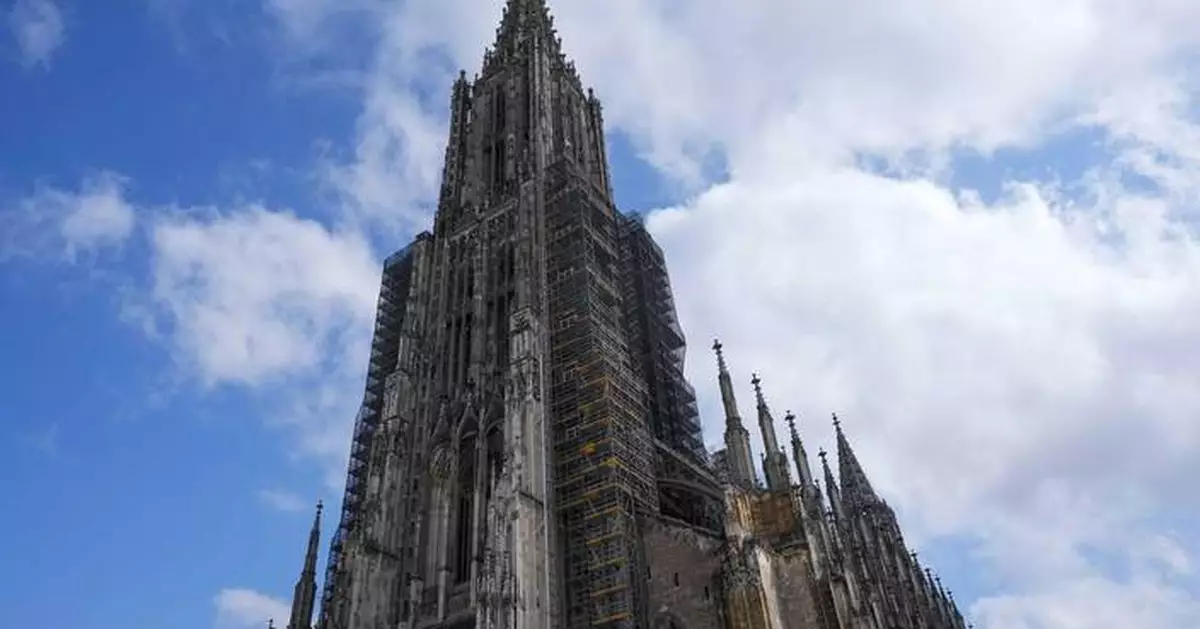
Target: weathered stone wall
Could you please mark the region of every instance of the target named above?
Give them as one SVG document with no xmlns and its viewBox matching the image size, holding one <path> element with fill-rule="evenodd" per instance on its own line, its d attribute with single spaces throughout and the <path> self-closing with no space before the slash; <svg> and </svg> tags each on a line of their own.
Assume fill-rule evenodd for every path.
<svg viewBox="0 0 1200 629">
<path fill-rule="evenodd" d="M 721 562 L 721 540 L 682 524 L 656 519 L 646 519 L 642 523 L 645 552 L 649 570 L 649 611 L 652 625 L 646 629 L 658 629 L 660 621 L 669 618 L 682 629 L 722 629 L 717 578 Z"/>
<path fill-rule="evenodd" d="M 830 625 L 822 623 L 815 602 L 814 584 L 807 556 L 803 551 L 786 555 L 770 553 L 771 580 L 767 595 L 773 599 L 773 606 L 779 620 L 781 629 L 822 629 Z M 768 583 L 764 579 L 764 587 Z"/>
</svg>

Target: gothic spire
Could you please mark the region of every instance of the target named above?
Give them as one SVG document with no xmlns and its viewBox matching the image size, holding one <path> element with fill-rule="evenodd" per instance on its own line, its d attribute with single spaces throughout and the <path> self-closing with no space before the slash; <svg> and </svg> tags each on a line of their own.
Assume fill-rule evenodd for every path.
<svg viewBox="0 0 1200 629">
<path fill-rule="evenodd" d="M 833 419 L 837 443 L 837 452 L 842 495 L 848 506 L 852 505 L 852 509 L 879 501 L 851 446 L 842 429 L 841 423 L 835 413 Z"/>
<path fill-rule="evenodd" d="M 288 629 L 310 629 L 311 625 L 316 593 L 316 569 L 319 544 L 321 517 L 323 506 L 322 502 L 318 501 L 312 528 L 310 532 L 304 563 L 300 577 L 295 587 L 291 613 Z"/>
<path fill-rule="evenodd" d="M 523 41 L 538 36 L 544 37 L 543 41 L 553 58 L 561 58 L 561 43 L 556 34 L 553 24 L 553 19 L 544 0 L 506 0 L 500 24 L 497 28 L 495 44 L 484 53 L 483 75 L 487 75 L 495 62 L 502 62 L 510 60 L 515 56 Z"/>
<path fill-rule="evenodd" d="M 793 459 L 798 472 L 800 485 L 805 488 L 812 486 L 814 482 L 806 451 L 796 426 L 796 417 L 790 410 L 785 413 L 785 420 L 789 427 L 791 440 Z"/>
<path fill-rule="evenodd" d="M 727 455 L 727 465 L 729 469 L 731 481 L 744 487 L 752 487 L 755 482 L 754 468 L 749 441 L 749 434 L 743 424 L 738 411 L 731 378 L 722 351 L 723 347 L 719 340 L 714 340 L 712 347 L 717 357 L 719 371 L 718 378 L 726 419 L 725 439 Z"/>
<path fill-rule="evenodd" d="M 842 507 L 841 493 L 833 474 L 828 461 L 827 453 L 823 448 L 818 451 L 818 455 L 821 460 L 823 469 L 824 479 L 827 494 L 833 514 L 838 521 L 842 521 L 844 517 Z"/>
<path fill-rule="evenodd" d="M 762 382 L 757 373 L 753 373 L 751 381 L 755 391 L 758 416 L 761 431 L 764 442 L 764 446 L 768 453 L 778 452 L 779 448 L 771 414 L 761 388 Z"/>
<path fill-rule="evenodd" d="M 758 421 L 764 444 L 764 473 L 767 479 L 768 487 L 773 491 L 786 491 L 790 489 L 790 480 L 785 456 L 779 447 L 771 413 L 762 392 L 760 377 L 755 372 L 751 381 L 755 391 L 757 407 Z"/>
</svg>

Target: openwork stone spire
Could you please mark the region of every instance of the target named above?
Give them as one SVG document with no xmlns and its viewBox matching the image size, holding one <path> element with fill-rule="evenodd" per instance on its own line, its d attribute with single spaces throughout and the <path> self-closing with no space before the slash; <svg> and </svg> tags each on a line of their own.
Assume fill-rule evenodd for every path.
<svg viewBox="0 0 1200 629">
<path fill-rule="evenodd" d="M 832 417 L 836 435 L 841 495 L 847 509 L 854 509 L 878 502 L 878 498 L 866 474 L 858 461 L 853 449 L 842 428 L 841 422 L 835 413 Z"/>
</svg>

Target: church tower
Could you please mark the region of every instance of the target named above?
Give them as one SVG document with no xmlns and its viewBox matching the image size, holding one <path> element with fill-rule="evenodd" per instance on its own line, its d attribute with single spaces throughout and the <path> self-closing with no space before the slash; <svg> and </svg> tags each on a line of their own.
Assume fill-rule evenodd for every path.
<svg viewBox="0 0 1200 629">
<path fill-rule="evenodd" d="M 761 486 L 721 345 L 714 341 L 725 428 L 719 475 L 704 449 L 694 391 L 683 376 L 684 339 L 672 299 L 664 254 L 638 219 L 622 215 L 614 205 L 600 104 L 565 55 L 544 0 L 507 0 L 500 25 L 476 75 L 459 74 L 451 86 L 448 138 L 433 228 L 384 261 L 362 406 L 355 421 L 341 513 L 331 540 L 317 629 L 894 629 L 958 629 L 950 600 L 911 563 L 889 510 L 876 496 L 839 429 L 840 488 L 824 460 L 826 496 L 819 489 L 790 416 L 792 452 L 801 484 L 796 486 L 757 375 L 753 379 L 767 486 Z M 309 629 L 314 595 L 319 509 L 288 629 Z"/>
<path fill-rule="evenodd" d="M 493 45 L 485 51 L 479 75 L 460 74 L 452 85 L 448 140 L 434 228 L 388 262 L 384 272 L 398 278 L 380 296 L 391 308 L 378 318 L 374 353 L 392 365 L 368 377 L 368 394 L 352 460 L 347 503 L 327 576 L 323 629 L 421 625 L 537 629 L 565 627 L 637 627 L 646 613 L 645 572 L 637 514 L 657 512 L 660 493 L 655 483 L 656 441 L 646 420 L 647 376 L 634 366 L 626 326 L 621 265 L 622 218 L 613 204 L 600 103 L 565 56 L 544 0 L 508 0 Z"/>
</svg>

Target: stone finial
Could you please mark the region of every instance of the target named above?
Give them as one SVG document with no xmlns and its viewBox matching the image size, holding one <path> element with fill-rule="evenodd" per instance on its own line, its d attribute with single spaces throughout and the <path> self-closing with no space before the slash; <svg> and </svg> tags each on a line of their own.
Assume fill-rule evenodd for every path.
<svg viewBox="0 0 1200 629">
<path fill-rule="evenodd" d="M 823 463 L 827 463 L 827 454 L 826 449 L 822 448 L 818 450 L 818 455 L 820 459 L 821 459 Z"/>
<path fill-rule="evenodd" d="M 836 413 L 832 413 L 832 423 L 836 430 L 840 431 L 841 427 L 841 422 Z"/>
<path fill-rule="evenodd" d="M 274 629 L 273 618 L 269 618 L 268 621 L 268 629 Z"/>
<path fill-rule="evenodd" d="M 787 410 L 785 414 L 785 421 L 788 425 L 793 438 L 798 440 L 798 431 L 796 427 L 796 417 L 791 410 Z"/>
<path fill-rule="evenodd" d="M 716 355 L 718 360 L 719 369 L 722 371 L 727 371 L 725 360 L 723 354 L 723 346 L 719 340 L 720 339 L 714 339 L 712 348 Z"/>
</svg>

